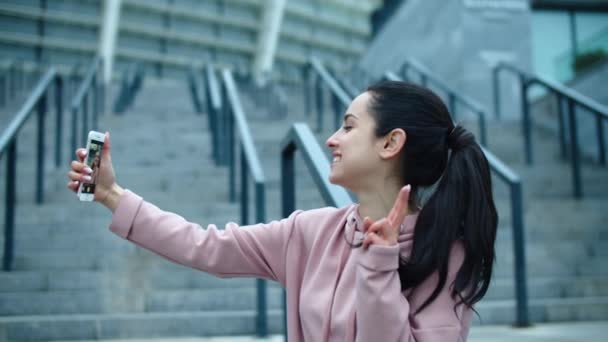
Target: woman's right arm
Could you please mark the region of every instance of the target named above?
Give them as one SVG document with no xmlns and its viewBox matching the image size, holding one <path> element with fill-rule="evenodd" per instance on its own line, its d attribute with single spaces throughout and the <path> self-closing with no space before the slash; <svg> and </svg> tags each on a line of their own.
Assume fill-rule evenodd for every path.
<svg viewBox="0 0 608 342">
<path fill-rule="evenodd" d="M 264 224 L 240 227 L 233 223 L 227 224 L 224 230 L 218 230 L 213 224 L 202 230 L 199 225 L 187 221 L 179 215 L 161 210 L 135 194 L 120 187 L 116 182 L 110 154 L 110 134 L 106 133 L 98 174 L 94 198 L 113 212 L 111 230 L 120 236 L 175 262 L 220 276 L 245 276 L 260 277 L 275 280 L 285 285 L 285 260 L 290 237 L 294 229 L 299 212 L 295 212 L 289 218 Z M 76 153 L 77 159 L 71 162 L 71 170 L 67 173 L 70 180 L 66 186 L 76 193 L 81 182 L 90 181 L 92 170 L 85 165 L 86 149 L 78 149 Z"/>
<path fill-rule="evenodd" d="M 204 229 L 199 225 L 188 221 L 176 214 L 162 210 L 128 190 L 124 190 L 114 210 L 110 228 L 114 233 L 164 257 L 177 263 L 223 277 L 257 277 L 270 279 L 285 284 L 286 256 L 288 244 L 300 211 L 295 212 L 285 219 L 268 223 L 240 227 L 234 223 L 228 223 L 222 231 L 213 224 Z M 108 197 L 109 206 L 115 199 L 111 193 Z"/>
</svg>

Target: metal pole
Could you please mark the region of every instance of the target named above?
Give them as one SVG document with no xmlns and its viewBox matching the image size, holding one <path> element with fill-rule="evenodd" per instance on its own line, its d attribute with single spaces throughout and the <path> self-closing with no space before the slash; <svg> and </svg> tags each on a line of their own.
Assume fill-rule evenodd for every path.
<svg viewBox="0 0 608 342">
<path fill-rule="evenodd" d="M 579 199 L 583 196 L 582 192 L 582 188 L 580 170 L 580 164 L 578 146 L 578 136 L 576 119 L 575 104 L 573 100 L 569 98 L 568 101 L 568 110 L 570 130 L 571 160 L 573 188 L 573 194 L 575 198 Z"/>
<path fill-rule="evenodd" d="M 455 120 L 457 119 L 456 104 L 456 98 L 455 94 L 451 91 L 449 91 L 448 94 L 448 98 L 449 110 L 454 121 Z"/>
<path fill-rule="evenodd" d="M 523 229 L 523 197 L 522 195 L 521 182 L 511 184 L 511 205 L 513 225 L 513 234 L 514 264 L 516 297 L 517 313 L 517 317 L 516 326 L 521 327 L 525 327 L 530 325 L 528 313 L 528 304 L 525 253 L 525 240 Z"/>
<path fill-rule="evenodd" d="M 311 107 L 311 103 L 310 76 L 310 72 L 309 65 L 305 65 L 303 68 L 303 87 L 304 101 L 305 115 L 307 118 L 310 117 Z"/>
<path fill-rule="evenodd" d="M 523 120 L 522 119 L 524 142 L 524 148 L 526 164 L 531 166 L 533 162 L 532 156 L 531 135 L 530 111 L 527 94 L 528 87 L 529 85 L 525 79 L 524 75 L 520 75 L 521 87 L 522 104 L 522 108 Z"/>
<path fill-rule="evenodd" d="M 36 193 L 36 204 L 42 204 L 44 200 L 44 171 L 45 167 L 44 165 L 45 155 L 44 151 L 45 133 L 45 121 L 47 98 L 47 92 L 46 90 L 40 99 L 37 106 L 37 114 L 38 118 L 37 131 L 37 158 L 36 181 L 37 186 Z"/>
<path fill-rule="evenodd" d="M 320 76 L 317 72 L 316 76 L 315 89 L 315 94 L 317 109 L 317 131 L 318 133 L 322 132 L 323 128 L 323 96 L 322 81 Z"/>
<path fill-rule="evenodd" d="M 76 151 L 78 143 L 77 133 L 78 129 L 77 128 L 78 108 L 77 106 L 73 106 L 71 110 L 71 144 L 72 150 L 68 155 L 68 160 L 72 157 L 72 153 Z"/>
<path fill-rule="evenodd" d="M 257 297 L 257 307 L 258 311 L 257 324 L 258 337 L 265 337 L 268 335 L 267 302 L 267 282 L 262 279 L 256 279 Z M 265 184 L 260 182 L 255 184 L 256 208 L 256 222 L 266 222 L 266 210 L 265 205 L 266 201 L 265 194 Z"/>
<path fill-rule="evenodd" d="M 228 118 L 227 116 L 228 124 L 228 145 L 229 177 L 229 194 L 230 202 L 236 202 L 236 179 L 235 150 L 236 146 L 235 135 L 234 119 L 231 106 L 228 110 Z"/>
<path fill-rule="evenodd" d="M 404 81 L 409 81 L 408 74 L 408 72 L 409 66 L 407 62 L 406 62 L 402 65 L 401 70 L 401 76 Z"/>
<path fill-rule="evenodd" d="M 578 54 L 577 33 L 576 14 L 574 10 L 569 10 L 570 28 L 571 47 L 572 55 L 572 62 L 574 63 Z"/>
<path fill-rule="evenodd" d="M 282 208 L 282 217 L 288 217 L 290 213 L 295 210 L 295 173 L 294 156 L 295 148 L 293 145 L 288 147 L 282 152 L 281 161 L 281 186 Z M 287 342 L 287 307 L 286 292 L 284 289 L 283 294 L 283 317 L 284 339 Z"/>
<path fill-rule="evenodd" d="M 97 130 L 99 129 L 98 122 L 99 103 L 97 87 L 97 77 L 95 74 L 92 79 L 92 84 L 88 84 L 88 93 L 90 93 L 92 98 L 92 107 L 93 105 L 92 112 L 92 127 Z"/>
<path fill-rule="evenodd" d="M 482 110 L 478 112 L 479 120 L 479 127 L 481 143 L 483 146 L 487 147 L 487 134 L 486 129 L 485 114 Z"/>
<path fill-rule="evenodd" d="M 493 67 L 492 72 L 493 94 L 493 99 L 494 109 L 495 115 L 497 120 L 500 120 L 501 116 L 500 109 L 500 100 L 499 77 L 498 72 L 499 74 L 499 69 L 500 65 Z"/>
<path fill-rule="evenodd" d="M 241 147 L 240 160 L 240 174 L 241 182 L 240 186 L 241 218 L 241 224 L 245 225 L 249 224 L 248 220 L 249 216 L 249 203 L 248 201 L 249 195 L 247 162 L 245 154 L 245 150 Z"/>
<path fill-rule="evenodd" d="M 55 148 L 56 146 L 55 155 L 55 166 L 58 167 L 61 165 L 61 150 L 63 138 L 63 80 L 61 76 L 57 75 L 55 81 L 55 96 L 56 118 L 56 135 Z"/>
<path fill-rule="evenodd" d="M 339 99 L 336 95 L 332 93 L 331 95 L 332 99 L 332 103 L 334 112 L 334 126 L 336 130 L 340 127 L 340 119 L 342 111 L 342 106 Z"/>
<path fill-rule="evenodd" d="M 558 111 L 558 132 L 560 148 L 560 151 L 562 159 L 566 159 L 567 155 L 566 142 L 566 138 L 564 116 L 564 102 L 562 96 L 558 93 L 556 93 L 556 103 Z"/>
<path fill-rule="evenodd" d="M 420 73 L 420 78 L 421 84 L 425 87 L 427 87 L 428 80 L 427 75 L 421 72 Z"/>
<path fill-rule="evenodd" d="M 600 165 L 606 165 L 605 147 L 604 142 L 604 132 L 603 121 L 601 117 L 597 112 L 596 114 L 596 124 L 598 143 L 598 160 Z"/>
<path fill-rule="evenodd" d="M 83 119 L 82 131 L 81 138 L 78 140 L 82 139 L 81 142 L 83 139 L 86 145 L 87 134 L 88 136 L 89 118 L 89 108 L 88 93 L 85 93 L 83 98 L 82 109 L 83 109 L 81 114 Z"/>
<path fill-rule="evenodd" d="M 8 272 L 12 270 L 12 263 L 14 251 L 14 246 L 13 242 L 14 238 L 14 223 L 15 213 L 16 191 L 16 183 L 17 143 L 17 137 L 14 137 L 8 148 L 7 159 L 6 189 L 5 202 L 5 230 L 3 264 L 3 270 Z"/>
</svg>

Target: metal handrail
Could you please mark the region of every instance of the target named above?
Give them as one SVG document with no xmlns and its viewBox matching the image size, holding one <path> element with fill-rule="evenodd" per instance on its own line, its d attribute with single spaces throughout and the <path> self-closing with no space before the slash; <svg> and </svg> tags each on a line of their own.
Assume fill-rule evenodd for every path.
<svg viewBox="0 0 608 342">
<path fill-rule="evenodd" d="M 144 76 L 144 70 L 138 63 L 134 63 L 123 72 L 120 91 L 114 105 L 114 112 L 118 114 L 124 113 L 133 102 L 142 84 Z"/>
<path fill-rule="evenodd" d="M 216 76 L 214 67 L 210 64 L 204 68 L 204 89 L 210 130 L 212 135 L 212 156 L 216 165 L 228 166 L 228 155 L 226 149 L 227 145 L 226 140 L 228 136 L 226 130 L 227 125 L 222 104 L 221 90 Z"/>
<path fill-rule="evenodd" d="M 343 89 L 321 62 L 318 58 L 312 57 L 310 62 L 306 67 L 307 72 L 305 72 L 307 79 L 304 83 L 305 85 L 306 98 L 310 100 L 313 96 L 309 96 L 308 81 L 311 70 L 316 75 L 315 92 L 317 119 L 317 132 L 321 132 L 323 129 L 323 87 L 325 86 L 329 91 L 331 98 L 334 111 L 334 125 L 336 130 L 340 125 L 343 113 L 350 104 L 350 97 Z M 309 109 L 311 107 L 309 102 L 307 100 L 306 108 Z"/>
<path fill-rule="evenodd" d="M 513 242 L 513 249 L 515 260 L 514 267 L 517 310 L 516 321 L 516 326 L 526 326 L 530 325 L 529 318 L 526 271 L 525 244 L 523 213 L 523 199 L 521 178 L 510 168 L 488 150 L 482 147 L 482 149 L 491 169 L 497 177 L 507 184 L 510 190 Z M 385 77 L 390 80 L 399 81 L 402 79 L 392 72 L 386 72 Z"/>
<path fill-rule="evenodd" d="M 199 87 L 198 72 L 193 65 L 189 70 L 187 75 L 188 85 L 190 92 L 192 102 L 194 109 L 197 114 L 201 115 L 203 110 L 202 102 L 199 95 Z"/>
<path fill-rule="evenodd" d="M 484 106 L 483 106 L 476 101 L 465 95 L 464 95 L 450 87 L 443 79 L 436 75 L 415 59 L 411 58 L 403 63 L 400 69 L 400 74 L 402 79 L 409 81 L 408 72 L 411 69 L 417 72 L 420 76 L 420 81 L 423 86 L 427 87 L 431 83 L 432 83 L 443 91 L 447 93 L 448 101 L 448 107 L 453 118 L 457 118 L 457 104 L 460 103 L 466 107 L 477 116 L 478 120 L 480 139 L 481 145 L 487 146 L 487 131 L 485 114 L 487 111 Z"/>
<path fill-rule="evenodd" d="M 223 107 L 227 112 L 227 128 L 229 133 L 228 146 L 230 200 L 235 201 L 236 166 L 235 160 L 236 138 L 237 134 L 239 138 L 241 168 L 240 173 L 241 179 L 240 186 L 241 194 L 240 198 L 241 206 L 241 225 L 249 224 L 249 204 L 248 200 L 249 194 L 248 177 L 252 176 L 255 188 L 256 222 L 266 222 L 266 180 L 244 111 L 243 111 L 238 91 L 232 73 L 229 69 L 222 69 L 222 79 Z M 256 279 L 257 301 L 257 335 L 262 338 L 268 335 L 268 327 L 266 297 L 267 288 L 266 281 L 262 279 Z"/>
<path fill-rule="evenodd" d="M 3 262 L 3 271 L 11 271 L 13 266 L 14 246 L 14 231 L 16 191 L 17 136 L 24 125 L 32 116 L 35 108 L 37 115 L 37 141 L 36 145 L 37 153 L 36 176 L 35 182 L 36 186 L 36 203 L 41 204 L 44 200 L 44 171 L 45 155 L 44 151 L 45 131 L 45 120 L 50 86 L 54 86 L 56 117 L 56 126 L 55 167 L 59 167 L 61 163 L 60 155 L 62 138 L 60 129 L 62 120 L 63 108 L 63 79 L 57 72 L 55 68 L 50 68 L 39 81 L 7 127 L 0 136 L 0 156 L 7 152 L 6 194 L 5 201 L 5 232 Z"/>
<path fill-rule="evenodd" d="M 555 95 L 557 100 L 558 116 L 558 132 L 561 154 L 565 158 L 567 154 L 566 137 L 565 138 L 566 125 L 564 121 L 564 114 L 568 115 L 570 146 L 573 192 L 574 198 L 582 198 L 583 195 L 576 114 L 576 106 L 589 110 L 590 115 L 595 115 L 598 144 L 598 163 L 606 166 L 606 152 L 604 134 L 604 121 L 608 121 L 608 107 L 601 104 L 563 85 L 554 82 L 542 76 L 530 74 L 508 63 L 500 62 L 493 69 L 493 82 L 494 104 L 497 115 L 500 116 L 499 72 L 503 70 L 509 71 L 517 76 L 519 80 L 522 100 L 522 126 L 524 138 L 524 149 L 526 164 L 533 165 L 532 119 L 530 113 L 531 104 L 528 96 L 530 88 L 535 85 L 542 87 Z M 567 105 L 567 113 L 564 113 L 564 105 Z"/>
<path fill-rule="evenodd" d="M 305 162 L 305 166 L 312 174 L 313 179 L 326 203 L 335 207 L 343 207 L 353 203 L 351 198 L 348 193 L 344 188 L 334 185 L 329 182 L 330 164 L 315 137 L 307 124 L 301 123 L 295 123 L 287 133 L 281 144 L 281 181 L 282 213 L 283 217 L 289 216 L 295 209 L 295 164 L 294 157 L 297 150 L 301 151 Z M 283 291 L 283 320 L 285 341 L 287 342 L 286 295 Z"/>
<path fill-rule="evenodd" d="M 103 67 L 103 59 L 97 55 L 93 60 L 88 68 L 86 73 L 82 81 L 78 87 L 72 100 L 70 105 L 71 119 L 71 141 L 72 151 L 75 151 L 79 143 L 82 144 L 86 138 L 89 130 L 98 128 L 98 118 L 101 110 L 100 106 L 104 99 L 102 98 L 101 89 L 100 80 Z M 81 133 L 78 135 L 78 119 L 80 113 L 82 120 Z M 91 122 L 89 125 L 89 113 L 91 113 Z M 91 103 L 88 101 L 91 97 Z"/>
</svg>

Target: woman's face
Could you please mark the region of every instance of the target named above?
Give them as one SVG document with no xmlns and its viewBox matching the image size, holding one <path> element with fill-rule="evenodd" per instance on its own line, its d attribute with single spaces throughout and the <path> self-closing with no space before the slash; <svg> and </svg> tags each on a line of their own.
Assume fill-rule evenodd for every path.
<svg viewBox="0 0 608 342">
<path fill-rule="evenodd" d="M 369 112 L 368 103 L 372 97 L 366 91 L 354 99 L 347 110 L 344 117 L 343 126 L 327 139 L 326 144 L 333 152 L 333 157 L 329 179 L 331 183 L 340 185 L 355 192 L 367 183 L 379 172 L 378 167 L 381 160 L 378 150 L 381 138 L 377 138 L 374 133 L 376 125 L 375 120 Z"/>
</svg>

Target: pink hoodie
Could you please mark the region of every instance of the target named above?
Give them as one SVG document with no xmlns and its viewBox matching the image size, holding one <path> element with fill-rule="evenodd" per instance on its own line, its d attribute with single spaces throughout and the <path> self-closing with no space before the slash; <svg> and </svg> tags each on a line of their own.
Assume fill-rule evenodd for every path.
<svg viewBox="0 0 608 342">
<path fill-rule="evenodd" d="M 367 250 L 351 247 L 347 242 L 358 242 L 363 240 L 362 223 L 356 204 L 338 209 L 330 207 L 306 211 L 296 211 L 284 220 L 241 227 L 234 223 L 228 223 L 223 231 L 210 224 L 206 230 L 174 213 L 163 211 L 127 190 L 122 197 L 113 215 L 110 229 L 116 234 L 177 263 L 223 277 L 258 277 L 277 281 L 287 290 L 288 328 L 288 341 L 359 341 L 364 342 L 392 341 L 445 342 L 466 341 L 471 320 L 471 310 L 460 304 L 454 313 L 455 299 L 450 296 L 451 285 L 464 258 L 464 252 L 461 244 L 455 244 L 450 257 L 447 285 L 433 302 L 418 314 L 413 314 L 428 297 L 436 286 L 437 274 L 433 275 L 418 287 L 402 292 L 398 272 L 398 252 L 407 257 L 411 250 L 416 215 L 407 216 L 402 226 L 398 245 L 388 247 L 373 245 Z"/>
</svg>

